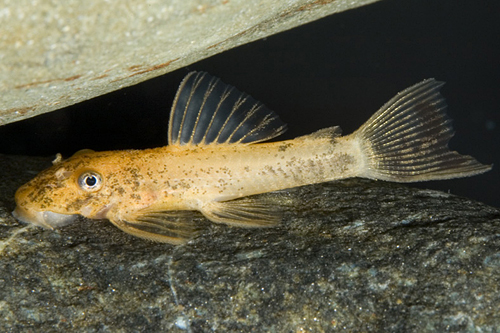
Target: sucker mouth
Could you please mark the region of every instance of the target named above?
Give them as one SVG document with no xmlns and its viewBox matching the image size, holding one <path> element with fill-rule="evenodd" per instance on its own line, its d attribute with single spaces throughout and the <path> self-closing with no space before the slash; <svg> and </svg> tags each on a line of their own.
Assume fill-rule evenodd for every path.
<svg viewBox="0 0 500 333">
<path fill-rule="evenodd" d="M 55 213 L 50 211 L 31 211 L 24 209 L 17 205 L 12 214 L 16 219 L 22 222 L 34 224 L 48 229 L 52 229 L 66 225 L 67 225 L 73 222 L 77 219 L 78 215 L 74 214 L 72 215 Z"/>
</svg>

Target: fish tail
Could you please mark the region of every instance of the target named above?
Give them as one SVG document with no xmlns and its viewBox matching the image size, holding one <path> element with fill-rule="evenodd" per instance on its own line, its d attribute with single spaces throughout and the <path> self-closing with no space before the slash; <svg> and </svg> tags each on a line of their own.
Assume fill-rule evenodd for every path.
<svg viewBox="0 0 500 333">
<path fill-rule="evenodd" d="M 399 182 L 411 182 L 465 177 L 483 173 L 491 169 L 491 165 L 483 165 L 471 156 L 462 155 L 454 151 L 449 150 L 448 143 L 454 133 L 449 119 L 446 114 L 446 102 L 439 92 L 440 87 L 445 83 L 432 79 L 427 79 L 399 93 L 387 103 L 353 134 L 360 146 L 362 152 L 364 163 L 360 176 L 368 178 Z"/>
</svg>

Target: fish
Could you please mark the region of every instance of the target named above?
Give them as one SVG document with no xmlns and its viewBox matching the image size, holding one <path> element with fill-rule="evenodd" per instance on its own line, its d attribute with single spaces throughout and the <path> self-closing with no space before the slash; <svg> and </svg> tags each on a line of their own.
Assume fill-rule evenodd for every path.
<svg viewBox="0 0 500 333">
<path fill-rule="evenodd" d="M 454 133 L 446 112 L 447 105 L 439 90 L 444 83 L 431 78 L 422 81 L 400 92 L 385 104 L 354 133 L 343 136 L 338 126 L 321 129 L 311 134 L 284 141 L 268 141 L 285 132 L 287 126 L 277 114 L 249 95 L 205 72 L 190 72 L 180 84 L 172 106 L 168 126 L 168 146 L 142 150 L 94 151 L 86 148 L 63 160 L 59 153 L 51 167 L 41 172 L 33 179 L 19 188 L 15 194 L 16 209 L 11 214 L 20 221 L 50 229 L 54 229 L 74 222 L 79 215 L 92 219 L 106 219 L 124 232 L 144 239 L 178 245 L 197 235 L 196 214 L 201 214 L 210 221 L 240 227 L 273 227 L 281 222 L 280 208 L 275 205 L 252 197 L 258 194 L 353 177 L 406 183 L 471 176 L 489 171 L 493 166 L 482 164 L 472 157 L 460 154 L 448 148 L 448 143 Z"/>
</svg>

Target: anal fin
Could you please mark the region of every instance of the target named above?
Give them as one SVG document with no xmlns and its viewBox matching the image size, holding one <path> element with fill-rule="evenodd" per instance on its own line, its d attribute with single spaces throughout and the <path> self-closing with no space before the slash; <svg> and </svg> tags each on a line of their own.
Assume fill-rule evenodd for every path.
<svg viewBox="0 0 500 333">
<path fill-rule="evenodd" d="M 243 198 L 229 201 L 219 202 L 213 201 L 204 205 L 201 210 L 202 214 L 210 220 L 217 223 L 222 223 L 234 226 L 245 227 L 272 227 L 281 222 L 281 213 L 276 207 L 260 200 L 249 198 Z"/>
<path fill-rule="evenodd" d="M 176 245 L 182 244 L 197 233 L 198 229 L 194 219 L 199 214 L 195 211 L 174 211 L 146 212 L 142 213 L 139 211 L 134 217 L 123 220 L 111 220 L 112 223 L 123 231 L 134 236 L 153 241 L 168 243 Z"/>
</svg>

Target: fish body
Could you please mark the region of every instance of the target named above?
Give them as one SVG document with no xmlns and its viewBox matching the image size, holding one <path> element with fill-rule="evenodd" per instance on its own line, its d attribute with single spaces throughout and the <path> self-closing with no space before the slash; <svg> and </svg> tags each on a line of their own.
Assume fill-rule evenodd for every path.
<svg viewBox="0 0 500 333">
<path fill-rule="evenodd" d="M 191 212 L 198 211 L 211 221 L 233 225 L 252 227 L 272 226 L 279 222 L 279 210 L 269 204 L 252 199 L 251 195 L 350 177 L 361 177 L 401 182 L 408 182 L 469 176 L 487 171 L 492 167 L 483 165 L 472 158 L 448 150 L 447 143 L 453 134 L 444 110 L 446 106 L 438 90 L 442 84 L 432 79 L 424 81 L 400 93 L 385 105 L 358 130 L 351 135 L 341 136 L 339 127 L 328 128 L 292 140 L 262 143 L 284 132 L 286 126 L 276 114 L 251 97 L 205 73 L 192 71 L 181 83 L 171 113 L 169 127 L 169 146 L 151 149 L 97 152 L 82 150 L 66 160 L 57 159 L 52 167 L 42 172 L 16 192 L 16 209 L 13 213 L 19 220 L 36 224 L 47 228 L 53 228 L 72 222 L 77 215 L 95 219 L 107 219 L 126 232 L 139 237 L 176 244 L 181 243 L 196 231 Z"/>
</svg>

